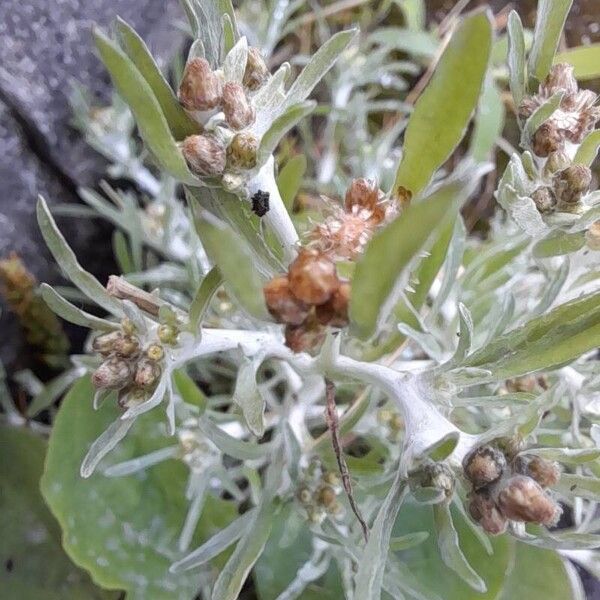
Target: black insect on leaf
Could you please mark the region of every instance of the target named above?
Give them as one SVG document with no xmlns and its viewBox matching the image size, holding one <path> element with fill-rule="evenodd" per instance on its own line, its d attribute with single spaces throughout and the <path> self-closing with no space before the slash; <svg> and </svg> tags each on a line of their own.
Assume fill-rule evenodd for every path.
<svg viewBox="0 0 600 600">
<path fill-rule="evenodd" d="M 252 211 L 259 217 L 263 217 L 269 210 L 269 200 L 270 196 L 269 192 L 259 190 L 251 197 L 252 203 Z"/>
</svg>

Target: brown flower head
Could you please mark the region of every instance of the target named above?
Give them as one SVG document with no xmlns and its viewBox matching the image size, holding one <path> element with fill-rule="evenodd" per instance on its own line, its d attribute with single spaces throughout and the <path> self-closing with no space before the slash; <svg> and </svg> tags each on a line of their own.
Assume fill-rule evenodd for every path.
<svg viewBox="0 0 600 600">
<path fill-rule="evenodd" d="M 261 87 L 267 79 L 269 75 L 269 71 L 259 50 L 255 47 L 250 47 L 248 50 L 248 57 L 244 75 L 243 78 L 243 85 L 252 91 L 254 91 Z"/>
<path fill-rule="evenodd" d="M 544 491 L 538 483 L 531 478 L 523 475 L 515 475 L 506 481 L 498 495 L 498 505 L 504 515 L 510 520 L 543 524 L 547 526 L 552 526 L 556 524 L 561 514 L 560 506 Z"/>
<path fill-rule="evenodd" d="M 465 475 L 471 482 L 476 490 L 498 480 L 502 475 L 506 466 L 506 460 L 504 454 L 494 446 L 486 445 L 477 448 L 468 454 L 463 461 L 463 467 Z"/>
<path fill-rule="evenodd" d="M 227 124 L 234 130 L 240 130 L 250 125 L 255 120 L 255 111 L 249 102 L 242 85 L 236 82 L 227 82 L 223 88 L 222 105 L 223 110 Z"/>
<path fill-rule="evenodd" d="M 288 276 L 283 275 L 274 278 L 265 285 L 263 290 L 267 307 L 272 316 L 280 323 L 287 323 L 293 325 L 300 325 L 305 320 L 309 313 L 310 307 L 291 293 Z"/>
<path fill-rule="evenodd" d="M 208 62 L 205 58 L 194 58 L 187 63 L 179 90 L 179 101 L 185 109 L 193 111 L 207 111 L 215 108 L 221 103 L 222 93 L 222 84 L 218 75 L 213 72 Z"/>
<path fill-rule="evenodd" d="M 304 248 L 300 252 L 297 258 L 291 263 L 288 273 L 290 290 L 296 298 L 310 305 L 318 305 L 327 302 L 340 285 L 334 262 L 325 254 L 317 250 Z"/>
<path fill-rule="evenodd" d="M 334 327 L 345 327 L 349 323 L 348 310 L 351 287 L 349 282 L 343 281 L 327 302 L 316 307 L 315 313 L 318 321 L 323 325 L 328 325 Z"/>
<path fill-rule="evenodd" d="M 202 176 L 213 176 L 222 174 L 226 165 L 226 154 L 225 149 L 221 143 L 213 136 L 209 135 L 193 135 L 186 138 L 182 145 L 182 149 L 183 155 L 192 171 L 196 174 Z"/>
<path fill-rule="evenodd" d="M 468 509 L 471 516 L 484 530 L 492 535 L 498 535 L 505 532 L 508 524 L 508 520 L 501 512 L 494 501 L 486 491 L 478 491 L 470 494 Z"/>
<path fill-rule="evenodd" d="M 543 488 L 551 487 L 559 481 L 561 472 L 557 462 L 547 460 L 538 456 L 532 455 L 519 455 L 514 462 L 514 470 L 518 473 L 529 476 L 533 479 Z"/>
</svg>

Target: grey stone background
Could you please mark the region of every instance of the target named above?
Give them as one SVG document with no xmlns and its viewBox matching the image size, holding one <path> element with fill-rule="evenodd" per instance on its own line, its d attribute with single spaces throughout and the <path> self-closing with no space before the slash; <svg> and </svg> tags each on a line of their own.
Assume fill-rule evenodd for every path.
<svg viewBox="0 0 600 600">
<path fill-rule="evenodd" d="M 182 36 L 176 25 L 182 17 L 177 0 L 0 0 L 0 258 L 16 250 L 40 280 L 57 281 L 60 277 L 41 239 L 35 219 L 36 196 L 41 193 L 51 204 L 59 202 L 77 202 L 76 191 L 80 185 L 96 185 L 104 170 L 104 160 L 91 150 L 70 125 L 71 112 L 67 99 L 73 78 L 95 94 L 99 102 L 108 97 L 110 89 L 108 76 L 94 52 L 91 29 L 94 22 L 107 29 L 117 14 L 132 24 L 146 41 L 159 61 L 166 62 L 180 46 Z M 99 222 L 63 220 L 61 224 L 81 261 L 101 279 L 108 275 L 112 263 L 108 229 Z M 21 341 L 14 318 L 3 307 L 0 323 L 0 357 L 9 371 L 17 366 Z"/>
</svg>

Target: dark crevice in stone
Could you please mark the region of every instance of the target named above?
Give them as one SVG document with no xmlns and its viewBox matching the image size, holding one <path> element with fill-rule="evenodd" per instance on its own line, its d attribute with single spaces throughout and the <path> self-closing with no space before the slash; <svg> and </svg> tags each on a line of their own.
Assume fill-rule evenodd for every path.
<svg viewBox="0 0 600 600">
<path fill-rule="evenodd" d="M 54 157 L 47 141 L 43 134 L 28 117 L 27 113 L 21 107 L 18 101 L 12 95 L 2 88 L 0 83 L 0 101 L 4 104 L 6 108 L 18 127 L 22 135 L 22 139 L 32 153 L 43 167 L 50 170 L 54 176 L 66 190 L 76 196 L 78 188 L 77 182 L 74 180 Z"/>
</svg>

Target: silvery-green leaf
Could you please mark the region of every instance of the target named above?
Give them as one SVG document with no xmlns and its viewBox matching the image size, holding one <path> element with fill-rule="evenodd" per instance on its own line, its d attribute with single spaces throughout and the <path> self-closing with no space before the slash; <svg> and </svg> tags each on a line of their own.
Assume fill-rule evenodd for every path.
<svg viewBox="0 0 600 600">
<path fill-rule="evenodd" d="M 40 412 L 51 406 L 58 398 L 64 394 L 71 385 L 85 374 L 86 369 L 81 367 L 76 367 L 65 371 L 45 384 L 41 392 L 35 395 L 31 403 L 27 409 L 27 416 L 30 418 L 37 416 Z"/>
<path fill-rule="evenodd" d="M 51 253 L 60 267 L 73 283 L 78 288 L 88 297 L 109 312 L 117 316 L 123 316 L 121 302 L 109 295 L 106 289 L 96 278 L 81 267 L 75 255 L 58 228 L 49 210 L 45 200 L 40 196 L 37 205 L 37 218 L 41 233 Z"/>
<path fill-rule="evenodd" d="M 259 319 L 268 320 L 268 314 L 266 310 L 262 288 L 262 279 L 257 270 L 252 253 L 244 241 L 227 225 L 210 214 L 206 212 L 200 218 L 195 218 L 195 225 L 207 253 L 216 264 L 226 284 L 240 304 L 251 315 Z"/>
<path fill-rule="evenodd" d="M 357 33 L 356 29 L 346 31 L 342 31 L 334 35 L 320 47 L 318 51 L 313 55 L 298 77 L 291 86 L 286 97 L 286 107 L 298 104 L 306 100 L 316 85 L 331 68 L 340 55 Z"/>
<path fill-rule="evenodd" d="M 590 167 L 597 155 L 600 144 L 600 130 L 596 130 L 589 133 L 584 139 L 579 147 L 573 160 L 574 164 L 581 164 Z"/>
<path fill-rule="evenodd" d="M 176 562 L 170 568 L 171 573 L 176 573 L 195 568 L 207 563 L 226 549 L 232 544 L 241 538 L 246 532 L 252 520 L 256 514 L 256 508 L 253 508 L 233 521 L 226 527 L 220 531 L 195 550 Z"/>
<path fill-rule="evenodd" d="M 217 267 L 213 267 L 203 279 L 193 299 L 189 309 L 189 326 L 191 331 L 195 333 L 199 330 L 202 320 L 215 293 L 223 282 L 223 279 Z"/>
<path fill-rule="evenodd" d="M 501 136 L 504 124 L 505 113 L 504 106 L 499 89 L 497 88 L 492 75 L 488 73 L 484 84 L 475 119 L 475 125 L 471 137 L 469 149 L 469 153 L 476 161 L 481 162 L 489 159 L 497 140 Z"/>
<path fill-rule="evenodd" d="M 171 458 L 177 458 L 179 451 L 179 446 L 170 446 L 152 452 L 143 456 L 112 465 L 103 470 L 104 475 L 108 477 L 121 477 L 130 475 L 146 469 L 152 466 Z"/>
<path fill-rule="evenodd" d="M 433 487 L 416 487 L 410 490 L 413 497 L 419 504 L 428 505 L 434 505 L 445 502 L 447 500 L 445 491 L 441 489 Z"/>
<path fill-rule="evenodd" d="M 445 224 L 457 214 L 460 203 L 468 196 L 470 186 L 473 182 L 463 182 L 457 181 L 444 186 L 422 201 L 411 205 L 398 217 L 374 236 L 358 261 L 352 284 L 350 311 L 350 318 L 360 337 L 365 339 L 374 334 L 379 323 L 386 317 L 386 313 L 394 307 L 389 305 L 398 289 L 405 288 L 410 272 L 410 268 L 417 256 L 427 249 L 437 229 Z"/>
<path fill-rule="evenodd" d="M 296 481 L 298 477 L 302 455 L 302 448 L 298 439 L 292 428 L 288 422 L 285 422 L 283 428 L 283 438 L 286 457 L 286 467 L 292 481 Z"/>
<path fill-rule="evenodd" d="M 120 273 L 127 274 L 136 270 L 126 237 L 121 230 L 115 229 L 113 232 L 112 241 L 113 251 Z"/>
<path fill-rule="evenodd" d="M 470 351 L 473 337 L 473 321 L 469 309 L 463 304 L 459 302 L 458 309 L 459 322 L 458 343 L 455 353 L 450 362 L 449 365 L 458 365 L 466 358 Z"/>
<path fill-rule="evenodd" d="M 209 481 L 210 473 L 192 474 L 193 489 L 189 485 L 186 495 L 190 501 L 178 542 L 178 550 L 185 553 L 188 549 L 202 513 L 206 498 Z"/>
<path fill-rule="evenodd" d="M 200 31 L 200 25 L 194 8 L 195 0 L 180 0 L 183 9 L 189 22 L 192 34 L 194 38 L 198 38 Z"/>
<path fill-rule="evenodd" d="M 523 28 L 520 17 L 516 11 L 512 10 L 509 15 L 507 27 L 508 31 L 508 63 L 510 87 L 516 106 L 519 106 L 527 90 L 527 83 L 525 70 L 526 54 L 525 42 Z"/>
<path fill-rule="evenodd" d="M 161 108 L 165 118 L 175 138 L 181 140 L 188 136 L 199 132 L 199 125 L 189 117 L 178 101 L 174 93 L 155 62 L 143 40 L 132 27 L 121 18 L 117 18 L 117 26 L 121 42 L 125 51 L 146 81 L 152 90 Z"/>
<path fill-rule="evenodd" d="M 241 408 L 244 419 L 248 427 L 256 436 L 261 437 L 264 435 L 265 427 L 264 416 L 265 404 L 265 400 L 258 386 L 256 379 L 257 371 L 262 361 L 260 356 L 259 359 L 249 360 L 244 358 L 244 363 L 239 366 L 235 389 L 233 395 L 233 401 Z"/>
<path fill-rule="evenodd" d="M 580 550 L 600 548 L 600 535 L 574 532 L 549 532 L 541 527 L 531 527 L 536 530 L 536 535 L 531 535 L 527 533 L 513 533 L 519 540 L 525 543 L 536 547 L 557 550 Z"/>
<path fill-rule="evenodd" d="M 272 448 L 271 444 L 258 444 L 242 441 L 230 435 L 213 423 L 210 419 L 205 417 L 200 419 L 198 423 L 198 428 L 209 439 L 214 443 L 221 452 L 239 460 L 254 460 L 264 458 Z"/>
<path fill-rule="evenodd" d="M 116 44 L 100 31 L 96 29 L 94 33 L 94 38 L 102 59 L 116 88 L 133 113 L 142 138 L 158 161 L 163 169 L 179 180 L 194 185 L 198 185 L 198 179 L 191 174 L 185 160 L 174 139 L 160 105 L 148 83 L 131 60 Z"/>
<path fill-rule="evenodd" d="M 369 539 L 364 549 L 355 578 L 356 586 L 356 596 L 365 600 L 379 600 L 381 596 L 381 590 L 393 526 L 397 515 L 408 487 L 405 479 L 399 470 L 379 510 L 369 534 Z"/>
<path fill-rule="evenodd" d="M 227 54 L 222 66 L 224 75 L 226 81 L 236 82 L 241 83 L 243 78 L 246 67 L 248 55 L 248 45 L 246 37 L 241 37 Z"/>
<path fill-rule="evenodd" d="M 252 568 L 262 553 L 269 537 L 273 523 L 275 510 L 269 497 L 262 501 L 247 528 L 229 559 L 220 573 L 213 588 L 211 600 L 238 600 L 240 592 Z"/>
<path fill-rule="evenodd" d="M 296 125 L 300 121 L 311 113 L 317 104 L 313 101 L 304 101 L 294 104 L 290 104 L 283 113 L 274 120 L 268 129 L 261 138 L 258 153 L 258 164 L 261 165 L 265 163 L 269 157 L 275 150 L 277 146 L 286 133 Z"/>
<path fill-rule="evenodd" d="M 435 462 L 439 462 L 445 460 L 454 450 L 459 442 L 460 436 L 459 431 L 452 431 L 442 436 L 442 437 L 437 441 L 426 448 L 423 453 L 421 458 L 423 459 L 428 458 Z"/>
<path fill-rule="evenodd" d="M 546 258 L 554 256 L 559 256 L 572 253 L 581 249 L 585 244 L 585 231 L 580 231 L 572 233 L 560 231 L 554 231 L 549 234 L 543 239 L 536 243 L 533 249 L 533 256 L 540 258 Z"/>
<path fill-rule="evenodd" d="M 429 532 L 425 531 L 419 531 L 413 533 L 391 538 L 389 546 L 390 551 L 400 551 L 409 549 L 422 543 L 429 538 Z"/>
<path fill-rule="evenodd" d="M 223 38 L 223 43 L 224 51 L 227 55 L 233 48 L 235 44 L 235 35 L 233 25 L 230 18 L 228 14 L 224 14 L 222 18 Z"/>
<path fill-rule="evenodd" d="M 567 497 L 579 497 L 596 502 L 600 501 L 600 479 L 593 477 L 566 473 L 562 473 L 558 482 L 552 488 Z"/>
<path fill-rule="evenodd" d="M 453 498 L 453 504 L 465 523 L 475 538 L 481 545 L 485 551 L 490 556 L 494 555 L 493 548 L 489 538 L 485 531 L 478 524 L 473 521 L 467 513 L 462 499 L 456 495 Z"/>
<path fill-rule="evenodd" d="M 490 321 L 492 326 L 486 339 L 486 342 L 489 343 L 504 332 L 505 330 L 513 320 L 516 305 L 516 301 L 514 295 L 510 293 L 507 293 L 502 303 L 498 305 L 499 309 L 498 314 L 494 315 L 494 319 Z"/>
<path fill-rule="evenodd" d="M 444 163 L 460 142 L 478 102 L 488 65 L 491 47 L 492 31 L 490 18 L 487 12 L 478 10 L 465 17 L 457 28 L 437 65 L 435 72 L 428 85 L 417 101 L 406 130 L 402 158 L 397 171 L 393 191 L 401 187 L 411 192 L 414 197 L 418 196 L 431 180 L 435 172 Z M 449 105 L 453 107 L 452 111 L 447 110 Z"/>
<path fill-rule="evenodd" d="M 529 57 L 528 64 L 529 77 L 534 77 L 541 82 L 549 72 L 561 37 L 565 21 L 572 4 L 572 0 L 539 0 L 537 8 L 537 14 L 532 46 Z"/>
<path fill-rule="evenodd" d="M 554 302 L 563 288 L 569 274 L 570 266 L 570 262 L 568 258 L 563 260 L 552 276 L 544 293 L 538 304 L 534 308 L 531 312 L 532 316 L 543 314 Z"/>
<path fill-rule="evenodd" d="M 53 288 L 45 283 L 41 283 L 40 290 L 43 299 L 52 311 L 64 319 L 72 323 L 95 330 L 104 331 L 112 331 L 119 328 L 119 324 L 95 316 L 80 309 L 64 298 Z"/>
<path fill-rule="evenodd" d="M 425 353 L 436 361 L 440 361 L 444 357 L 444 352 L 439 343 L 432 333 L 419 331 L 411 327 L 405 323 L 400 323 L 398 326 L 398 331 L 404 336 L 414 341 Z"/>
<path fill-rule="evenodd" d="M 280 191 L 281 197 L 288 212 L 292 213 L 293 204 L 296 196 L 302 184 L 302 182 L 307 166 L 307 158 L 302 154 L 298 154 L 289 159 L 279 173 L 277 177 L 277 185 Z"/>
<path fill-rule="evenodd" d="M 136 404 L 127 409 L 125 413 L 123 414 L 122 419 L 127 420 L 138 416 L 153 409 L 163 401 L 167 388 L 169 378 L 167 374 L 163 374 L 159 381 L 159 382 L 149 398 L 139 404 Z"/>
<path fill-rule="evenodd" d="M 460 547 L 458 535 L 452 521 L 449 505 L 446 503 L 441 503 L 433 506 L 433 511 L 435 527 L 437 535 L 438 545 L 443 562 L 475 590 L 481 593 L 486 592 L 487 587 L 484 581 L 473 569 L 465 557 Z"/>
<path fill-rule="evenodd" d="M 597 460 L 600 456 L 600 448 L 530 448 L 521 454 L 530 454 L 541 457 L 548 460 L 553 460 L 568 464 L 578 465 Z"/>
<path fill-rule="evenodd" d="M 91 445 L 81 465 L 80 473 L 83 478 L 87 478 L 91 476 L 99 463 L 126 435 L 135 422 L 135 418 L 127 418 L 129 419 L 118 418 Z"/>
</svg>

